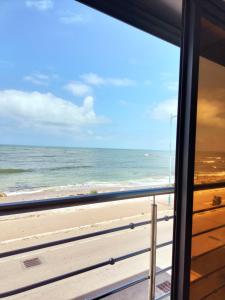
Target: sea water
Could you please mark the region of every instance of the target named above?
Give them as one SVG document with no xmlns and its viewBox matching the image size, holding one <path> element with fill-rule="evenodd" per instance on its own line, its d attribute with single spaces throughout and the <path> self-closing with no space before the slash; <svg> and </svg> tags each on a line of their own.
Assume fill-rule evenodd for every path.
<svg viewBox="0 0 225 300">
<path fill-rule="evenodd" d="M 60 188 L 86 186 L 106 185 L 122 187 L 124 186 L 132 188 L 145 187 L 165 186 L 174 182 L 174 173 L 175 165 L 174 160 L 175 154 L 168 151 L 144 150 L 118 149 L 88 148 L 41 147 L 31 146 L 0 146 L 0 192 L 13 193 L 27 192 L 49 188 Z M 200 152 L 196 154 L 195 173 L 195 178 L 197 183 L 207 182 L 224 181 L 225 173 L 225 153 L 221 152 Z"/>
<path fill-rule="evenodd" d="M 80 185 L 105 184 L 135 187 L 146 186 L 158 186 L 167 185 L 173 182 L 174 174 L 174 154 L 167 151 L 139 150 L 120 149 L 84 148 L 43 147 L 29 146 L 0 146 L 0 191 L 10 193 L 39 190 L 45 188 L 73 186 L 76 187 Z"/>
</svg>

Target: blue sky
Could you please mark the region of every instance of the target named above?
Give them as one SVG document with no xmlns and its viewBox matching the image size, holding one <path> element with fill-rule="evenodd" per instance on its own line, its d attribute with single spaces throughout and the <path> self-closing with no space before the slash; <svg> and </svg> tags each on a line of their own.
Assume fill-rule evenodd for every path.
<svg viewBox="0 0 225 300">
<path fill-rule="evenodd" d="M 59 146 L 126 148 L 155 149 L 167 150 L 169 146 L 170 126 L 170 114 L 176 114 L 177 96 L 177 87 L 179 67 L 179 48 L 92 9 L 71 0 L 58 1 L 54 0 L 16 0 L 12 1 L 0 0 L 0 36 L 1 40 L 0 57 L 0 112 L 1 144 L 21 144 Z M 172 131 L 174 145 L 176 119 L 174 118 Z"/>
</svg>

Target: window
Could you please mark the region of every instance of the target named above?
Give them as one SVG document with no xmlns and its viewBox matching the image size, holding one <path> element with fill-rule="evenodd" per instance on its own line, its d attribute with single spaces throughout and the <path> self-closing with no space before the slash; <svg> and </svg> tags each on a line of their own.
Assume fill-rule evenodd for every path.
<svg viewBox="0 0 225 300">
<path fill-rule="evenodd" d="M 150 208 L 154 195 L 158 208 L 157 265 L 156 295 L 166 295 L 170 290 L 173 214 L 173 194 L 179 58 L 179 49 L 168 43 L 73 1 L 35 0 L 18 1 L 0 1 L 0 33 L 2 44 L 0 51 L 0 125 L 2 133 L 0 151 L 0 200 L 5 213 L 1 216 L 0 251 L 0 278 L 1 286 L 0 297 L 15 295 L 20 299 L 48 299 L 96 297 L 122 285 L 140 281 L 142 292 L 148 293 L 150 238 Z M 155 187 L 164 189 L 159 195 L 150 190 Z"/>
<path fill-rule="evenodd" d="M 225 80 L 224 53 L 225 31 L 220 27 L 204 18 L 201 20 L 201 55 L 199 65 L 198 104 L 197 119 L 196 151 L 195 168 L 195 184 L 203 184 L 224 182 L 225 166 L 225 142 L 224 138 L 225 132 L 225 103 L 224 98 L 225 94 L 224 85 Z M 209 299 L 214 292 L 216 299 L 222 299 L 224 294 L 224 289 L 220 287 L 224 285 L 224 199 L 225 191 L 221 187 L 220 189 L 205 190 L 199 191 L 194 193 L 192 253 L 191 278 L 191 299 Z"/>
</svg>

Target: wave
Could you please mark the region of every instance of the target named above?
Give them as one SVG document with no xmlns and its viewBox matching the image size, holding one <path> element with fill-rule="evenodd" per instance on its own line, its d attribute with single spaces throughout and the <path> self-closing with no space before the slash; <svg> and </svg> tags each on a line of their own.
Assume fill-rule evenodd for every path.
<svg viewBox="0 0 225 300">
<path fill-rule="evenodd" d="M 32 170 L 28 169 L 12 168 L 0 168 L 0 174 L 6 175 L 9 174 L 14 174 L 21 173 L 32 172 Z"/>
<path fill-rule="evenodd" d="M 225 171 L 220 171 L 216 172 L 212 172 L 202 173 L 196 174 L 198 178 L 199 177 L 225 177 Z"/>
<path fill-rule="evenodd" d="M 215 163 L 215 160 L 207 160 L 203 161 L 203 163 L 210 164 Z"/>
<path fill-rule="evenodd" d="M 100 190 L 103 188 L 104 190 L 108 188 L 110 192 L 111 189 L 120 191 L 128 189 L 147 188 L 164 187 L 169 185 L 169 181 L 168 177 L 152 178 L 146 177 L 148 178 L 144 178 L 135 180 L 113 181 L 88 181 L 83 183 L 53 186 L 35 187 L 27 189 L 20 188 L 19 190 L 9 191 L 3 191 L 9 196 L 14 195 L 29 194 L 33 194 L 43 192 L 61 192 L 70 190 L 71 192 L 78 193 L 84 193 L 85 190 Z M 174 182 L 174 178 L 171 179 L 171 184 L 175 183 Z"/>
<path fill-rule="evenodd" d="M 75 166 L 66 166 L 56 167 L 50 168 L 47 170 L 55 171 L 59 170 L 63 170 L 78 169 L 93 168 L 93 166 L 89 165 L 79 165 Z"/>
</svg>

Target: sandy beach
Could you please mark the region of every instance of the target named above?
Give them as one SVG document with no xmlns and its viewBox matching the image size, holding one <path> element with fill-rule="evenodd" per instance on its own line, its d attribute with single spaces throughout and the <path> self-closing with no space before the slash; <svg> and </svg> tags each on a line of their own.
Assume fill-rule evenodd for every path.
<svg viewBox="0 0 225 300">
<path fill-rule="evenodd" d="M 112 192 L 121 191 L 141 189 L 146 189 L 150 187 L 146 185 L 133 185 L 113 184 L 103 184 L 97 183 L 99 184 L 85 184 L 74 186 L 51 187 L 51 188 L 40 189 L 24 191 L 19 191 L 11 193 L 4 193 L 7 197 L 0 197 L 0 203 L 9 202 L 13 202 L 31 200 L 36 200 L 53 198 L 57 198 L 69 196 L 87 195 L 92 194 Z M 157 184 L 152 186 L 152 188 L 159 187 Z"/>
</svg>

